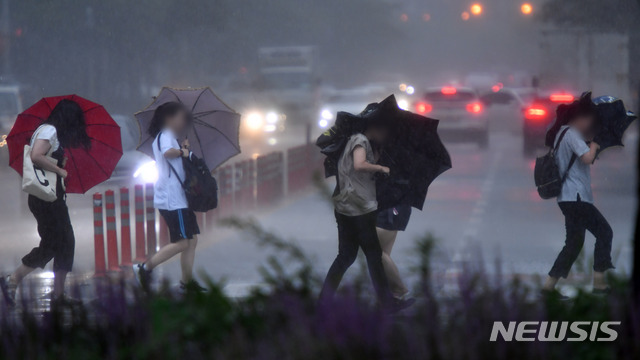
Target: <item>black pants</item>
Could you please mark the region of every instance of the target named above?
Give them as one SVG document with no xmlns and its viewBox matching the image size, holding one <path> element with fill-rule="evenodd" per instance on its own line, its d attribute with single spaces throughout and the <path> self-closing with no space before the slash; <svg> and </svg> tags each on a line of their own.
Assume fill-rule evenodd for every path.
<svg viewBox="0 0 640 360">
<path fill-rule="evenodd" d="M 320 295 L 321 299 L 333 296 L 343 277 L 347 270 L 356 260 L 359 248 L 362 248 L 367 260 L 368 267 L 371 278 L 379 300 L 383 303 L 387 303 L 391 298 L 388 282 L 385 274 L 382 262 L 382 250 L 378 239 L 376 230 L 377 212 L 373 212 L 359 216 L 348 216 L 337 213 L 335 213 L 338 228 L 339 244 L 339 252 L 330 269 L 327 275 Z"/>
<path fill-rule="evenodd" d="M 607 221 L 593 204 L 579 201 L 575 202 L 560 202 L 559 206 L 565 217 L 566 236 L 565 245 L 559 254 L 549 274 L 552 277 L 559 278 L 561 277 L 566 278 L 571 267 L 577 258 L 584 244 L 586 229 L 596 237 L 594 256 L 594 271 L 601 272 L 614 268 L 611 259 L 611 251 L 613 235 L 613 231 Z"/>
<path fill-rule="evenodd" d="M 29 194 L 28 201 L 29 209 L 33 214 L 37 222 L 37 227 L 41 240 L 38 247 L 35 248 L 22 259 L 22 263 L 26 266 L 33 268 L 43 268 L 49 261 L 54 260 L 53 268 L 54 272 L 59 271 L 71 271 L 73 266 L 75 246 L 75 238 L 69 215 L 68 209 L 64 199 L 59 199 L 53 202 L 47 202 L 39 199 Z"/>
</svg>

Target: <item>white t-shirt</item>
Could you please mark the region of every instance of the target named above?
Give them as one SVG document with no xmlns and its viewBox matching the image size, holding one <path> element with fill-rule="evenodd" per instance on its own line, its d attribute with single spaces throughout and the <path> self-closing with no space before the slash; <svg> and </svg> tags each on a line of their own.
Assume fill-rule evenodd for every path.
<svg viewBox="0 0 640 360">
<path fill-rule="evenodd" d="M 183 189 L 180 180 L 184 181 L 185 175 L 181 157 L 169 159 L 164 157 L 164 153 L 171 149 L 181 149 L 176 137 L 170 129 L 164 129 L 155 139 L 153 145 L 153 150 L 158 172 L 158 178 L 154 188 L 154 206 L 159 209 L 166 210 L 175 210 L 188 208 L 187 200 Z M 170 162 L 180 178 L 179 180 L 169 166 Z M 158 148 L 158 138 L 159 142 L 160 148 Z"/>
<path fill-rule="evenodd" d="M 60 146 L 59 141 L 57 135 L 57 130 L 53 125 L 45 124 L 36 129 L 37 136 L 33 140 L 32 138 L 31 146 L 35 145 L 34 144 L 35 140 L 45 140 L 49 142 L 51 146 L 51 148 L 47 154 L 50 154 L 58 150 Z"/>
</svg>

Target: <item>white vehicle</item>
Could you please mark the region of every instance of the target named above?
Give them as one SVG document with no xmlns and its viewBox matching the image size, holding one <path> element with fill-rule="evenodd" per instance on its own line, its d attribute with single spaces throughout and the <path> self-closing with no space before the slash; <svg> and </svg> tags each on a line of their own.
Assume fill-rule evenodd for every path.
<svg viewBox="0 0 640 360">
<path fill-rule="evenodd" d="M 337 112 L 347 112 L 353 114 L 358 114 L 363 111 L 368 104 L 381 101 L 391 94 L 384 87 L 370 86 L 351 89 L 333 90 L 329 93 L 327 98 L 323 103 L 320 111 L 318 115 L 318 127 L 322 129 L 328 128 L 334 123 Z M 409 108 L 408 101 L 403 97 L 397 97 L 399 107 L 406 110 Z"/>
<path fill-rule="evenodd" d="M 11 85 L 0 85 L 0 130 L 4 134 L 8 133 L 12 127 L 17 117 L 23 110 L 22 100 L 19 86 Z"/>
<path fill-rule="evenodd" d="M 121 129 L 121 134 L 123 154 L 114 171 L 110 180 L 119 183 L 128 184 L 133 181 L 145 183 L 154 183 L 157 179 L 157 171 L 155 168 L 155 162 L 149 157 L 136 149 L 140 141 L 140 128 L 137 122 L 133 117 L 125 115 L 112 115 L 112 117 Z"/>
<path fill-rule="evenodd" d="M 478 144 L 480 148 L 487 148 L 489 139 L 489 126 L 487 117 L 484 110 L 484 107 L 474 89 L 461 87 L 447 86 L 440 88 L 431 88 L 427 90 L 419 101 L 414 104 L 414 108 L 417 113 L 436 119 L 440 120 L 438 131 L 445 140 L 468 142 L 474 142 Z"/>
</svg>

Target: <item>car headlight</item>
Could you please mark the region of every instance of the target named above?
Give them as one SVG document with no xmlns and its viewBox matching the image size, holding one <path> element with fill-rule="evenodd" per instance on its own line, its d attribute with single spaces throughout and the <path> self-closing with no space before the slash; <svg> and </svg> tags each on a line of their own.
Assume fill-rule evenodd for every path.
<svg viewBox="0 0 640 360">
<path fill-rule="evenodd" d="M 321 113 L 321 118 L 324 120 L 332 120 L 333 118 L 333 114 L 330 110 L 326 109 L 323 109 Z"/>
<path fill-rule="evenodd" d="M 320 119 L 322 120 L 319 120 L 318 124 L 320 128 L 326 128 L 329 124 L 328 120 L 324 119 Z"/>
<path fill-rule="evenodd" d="M 264 118 L 262 114 L 257 112 L 252 112 L 247 115 L 245 122 L 247 127 L 251 130 L 261 130 L 264 125 Z"/>
<path fill-rule="evenodd" d="M 141 179 L 145 183 L 155 183 L 158 179 L 158 172 L 157 167 L 155 161 L 151 161 L 142 165 L 134 172 L 133 177 Z"/>
<path fill-rule="evenodd" d="M 266 114 L 266 122 L 269 124 L 275 124 L 277 123 L 280 116 L 279 116 L 277 112 L 273 111 L 270 112 Z"/>
<path fill-rule="evenodd" d="M 397 101 L 398 107 L 403 110 L 409 110 L 409 103 L 408 101 L 404 99 L 401 99 Z"/>
</svg>

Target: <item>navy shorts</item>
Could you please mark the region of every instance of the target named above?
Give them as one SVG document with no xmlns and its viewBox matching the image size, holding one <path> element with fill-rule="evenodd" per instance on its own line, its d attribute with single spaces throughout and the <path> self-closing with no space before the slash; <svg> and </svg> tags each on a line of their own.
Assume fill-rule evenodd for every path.
<svg viewBox="0 0 640 360">
<path fill-rule="evenodd" d="M 411 214 L 411 206 L 400 205 L 393 208 L 385 209 L 380 211 L 379 210 L 376 227 L 391 231 L 404 231 L 408 224 Z"/>
<path fill-rule="evenodd" d="M 191 210 L 187 209 L 169 210 L 164 210 L 160 209 L 159 211 L 166 223 L 169 229 L 171 243 L 175 243 L 184 239 L 192 239 L 194 235 L 200 234 L 200 232 L 195 213 Z"/>
</svg>

